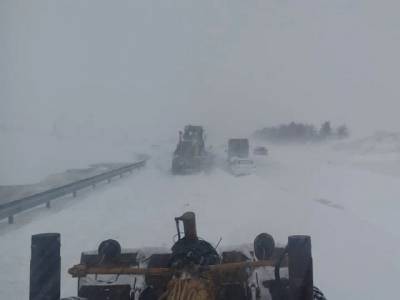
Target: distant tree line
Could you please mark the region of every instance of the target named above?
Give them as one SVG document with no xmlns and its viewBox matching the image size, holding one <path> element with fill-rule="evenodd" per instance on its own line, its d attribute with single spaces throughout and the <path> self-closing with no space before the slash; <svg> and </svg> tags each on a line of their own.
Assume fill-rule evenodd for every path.
<svg viewBox="0 0 400 300">
<path fill-rule="evenodd" d="M 349 137 L 349 131 L 346 125 L 341 125 L 335 128 L 332 127 L 330 122 L 326 121 L 318 128 L 311 124 L 308 124 L 292 122 L 288 124 L 284 124 L 277 126 L 270 127 L 266 127 L 255 132 L 255 137 L 272 141 L 280 142 L 291 141 L 301 142 L 316 141 L 320 141 L 332 139 L 343 139 Z"/>
</svg>

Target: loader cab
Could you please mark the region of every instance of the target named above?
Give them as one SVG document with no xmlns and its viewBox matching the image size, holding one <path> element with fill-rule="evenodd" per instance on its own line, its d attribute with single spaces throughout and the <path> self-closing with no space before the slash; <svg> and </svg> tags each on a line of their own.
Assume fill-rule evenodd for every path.
<svg viewBox="0 0 400 300">
<path fill-rule="evenodd" d="M 191 139 L 196 138 L 203 139 L 203 131 L 204 131 L 202 126 L 186 125 L 188 126 L 185 126 L 183 137 L 185 139 Z"/>
<path fill-rule="evenodd" d="M 183 141 L 191 141 L 194 146 L 195 144 L 198 149 L 198 152 L 202 153 L 205 151 L 204 132 L 203 127 L 201 126 L 187 125 L 184 130 L 183 137 Z"/>
<path fill-rule="evenodd" d="M 182 140 L 178 145 L 176 150 L 174 154 L 177 155 L 188 158 L 192 157 L 196 154 L 195 147 L 194 147 L 192 142 L 188 140 Z"/>
</svg>

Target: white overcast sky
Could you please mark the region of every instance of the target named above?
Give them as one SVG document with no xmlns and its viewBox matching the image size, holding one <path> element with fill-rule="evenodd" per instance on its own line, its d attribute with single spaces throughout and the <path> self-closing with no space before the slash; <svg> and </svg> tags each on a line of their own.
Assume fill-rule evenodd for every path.
<svg viewBox="0 0 400 300">
<path fill-rule="evenodd" d="M 258 127 L 292 120 L 318 122 L 329 119 L 336 123 L 348 123 L 356 132 L 363 133 L 380 129 L 399 130 L 400 10 L 400 2 L 393 0 L 219 0 L 106 1 L 102 0 L 0 0 L 0 123 L 32 129 L 50 130 L 55 122 L 89 124 L 94 128 L 135 129 L 150 133 L 159 132 L 166 134 L 189 122 L 204 124 L 209 129 L 224 133 L 249 132 Z"/>
</svg>

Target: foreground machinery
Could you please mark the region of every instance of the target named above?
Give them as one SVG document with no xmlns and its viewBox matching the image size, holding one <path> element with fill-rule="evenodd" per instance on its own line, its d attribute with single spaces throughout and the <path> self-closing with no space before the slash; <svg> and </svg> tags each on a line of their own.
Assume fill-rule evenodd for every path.
<svg viewBox="0 0 400 300">
<path fill-rule="evenodd" d="M 228 140 L 228 167 L 230 172 L 236 176 L 247 175 L 252 173 L 255 166 L 253 161 L 250 157 L 250 151 L 249 140 L 246 138 L 234 138 Z"/>
<path fill-rule="evenodd" d="M 204 131 L 202 126 L 186 125 L 183 132 L 179 132 L 179 140 L 175 151 L 174 152 L 172 163 L 172 172 L 175 174 L 185 174 L 192 173 L 204 170 L 210 167 L 212 163 L 212 158 L 211 154 L 206 151 L 205 146 Z"/>
<path fill-rule="evenodd" d="M 199 238 L 197 234 L 195 216 L 194 212 L 187 212 L 175 219 L 177 230 L 177 239 L 170 251 L 147 249 L 134 250 L 122 249 L 119 243 L 114 240 L 103 241 L 96 251 L 82 253 L 80 263 L 69 269 L 69 274 L 78 279 L 78 296 L 64 299 L 111 300 L 243 300 L 269 299 L 278 300 L 301 300 L 326 299 L 313 285 L 313 267 L 311 253 L 311 240 L 309 236 L 289 236 L 287 247 L 277 247 L 270 234 L 262 233 L 255 238 L 253 245 L 219 253 L 211 244 Z M 30 293 L 30 300 L 60 300 L 60 234 L 39 234 L 32 237 L 32 247 Z M 184 236 L 181 236 L 180 222 L 183 222 Z"/>
</svg>

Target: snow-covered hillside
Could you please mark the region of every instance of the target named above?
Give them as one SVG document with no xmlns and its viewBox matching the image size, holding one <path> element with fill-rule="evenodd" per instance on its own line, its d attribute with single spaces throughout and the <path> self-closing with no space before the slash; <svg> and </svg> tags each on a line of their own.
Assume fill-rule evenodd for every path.
<svg viewBox="0 0 400 300">
<path fill-rule="evenodd" d="M 27 214 L 17 216 L 15 225 L 0 224 L 0 264 L 4 270 L 11 270 L 0 274 L 0 299 L 27 299 L 29 273 L 30 235 L 41 232 L 61 232 L 62 238 L 63 296 L 72 295 L 76 292 L 76 282 L 66 274 L 67 268 L 78 261 L 82 250 L 95 249 L 100 241 L 107 238 L 117 238 L 124 247 L 158 246 L 170 247 L 175 230 L 173 218 L 190 209 L 197 213 L 199 234 L 214 244 L 222 237 L 222 246 L 251 242 L 257 234 L 264 231 L 271 233 L 279 243 L 285 243 L 287 236 L 293 234 L 308 234 L 312 236 L 316 284 L 325 292 L 329 299 L 397 299 L 397 279 L 400 275 L 400 262 L 396 259 L 399 255 L 400 241 L 398 214 L 400 207 L 400 178 L 362 169 L 349 162 L 349 153 L 330 150 L 330 146 L 312 146 L 270 147 L 270 156 L 256 159 L 258 167 L 254 175 L 237 178 L 217 168 L 212 173 L 187 176 L 173 176 L 169 174 L 170 154 L 173 144 L 149 147 L 153 158 L 145 169 L 131 176 L 74 199 L 63 199 L 50 210 L 40 208 Z"/>
</svg>

